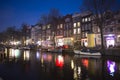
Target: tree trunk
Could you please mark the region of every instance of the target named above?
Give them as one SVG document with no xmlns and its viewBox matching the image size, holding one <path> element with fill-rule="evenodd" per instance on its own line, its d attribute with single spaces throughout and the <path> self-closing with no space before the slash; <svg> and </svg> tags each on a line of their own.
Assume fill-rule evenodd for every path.
<svg viewBox="0 0 120 80">
<path fill-rule="evenodd" d="M 53 44 L 54 42 L 53 46 L 54 44 L 54 50 L 55 48 L 55 44 L 56 46 L 55 39 L 55 33 L 54 31 L 53 38 Z"/>
<path fill-rule="evenodd" d="M 104 52 L 105 48 L 104 43 L 104 38 L 103 34 L 104 36 L 103 31 L 103 27 L 102 22 L 99 26 L 100 28 L 101 40 L 101 51 L 102 55 L 106 54 Z"/>
</svg>

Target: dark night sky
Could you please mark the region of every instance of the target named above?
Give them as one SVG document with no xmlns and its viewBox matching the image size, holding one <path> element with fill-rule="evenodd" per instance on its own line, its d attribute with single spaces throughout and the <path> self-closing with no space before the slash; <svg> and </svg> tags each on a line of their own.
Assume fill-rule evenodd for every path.
<svg viewBox="0 0 120 80">
<path fill-rule="evenodd" d="M 41 14 L 48 13 L 51 8 L 55 8 L 59 10 L 61 14 L 65 15 L 66 14 L 70 14 L 75 12 L 79 12 L 79 6 L 81 5 L 81 1 L 83 0 L 0 0 L 0 31 L 4 30 L 8 27 L 11 26 L 15 26 L 20 27 L 22 23 L 26 23 L 32 25 L 36 24 L 39 19 Z"/>
</svg>

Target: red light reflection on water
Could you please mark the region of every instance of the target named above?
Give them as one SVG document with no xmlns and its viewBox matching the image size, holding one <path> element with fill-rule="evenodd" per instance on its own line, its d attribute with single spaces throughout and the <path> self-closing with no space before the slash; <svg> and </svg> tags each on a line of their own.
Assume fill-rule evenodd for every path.
<svg viewBox="0 0 120 80">
<path fill-rule="evenodd" d="M 64 64 L 64 60 L 62 56 L 59 55 L 56 59 L 56 66 L 62 68 Z"/>
<path fill-rule="evenodd" d="M 88 68 L 88 59 L 82 59 L 82 62 L 85 67 Z"/>
</svg>

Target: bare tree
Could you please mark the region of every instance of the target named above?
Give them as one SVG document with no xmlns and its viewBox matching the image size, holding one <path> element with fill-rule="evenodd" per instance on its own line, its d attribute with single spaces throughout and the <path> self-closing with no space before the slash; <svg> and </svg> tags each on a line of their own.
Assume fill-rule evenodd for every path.
<svg viewBox="0 0 120 80">
<path fill-rule="evenodd" d="M 58 22 L 59 18 L 60 19 L 62 15 L 60 13 L 58 9 L 52 8 L 49 12 L 48 14 L 42 14 L 39 21 L 38 20 L 38 24 L 43 24 L 44 25 L 51 24 L 51 28 L 53 37 L 54 48 L 55 46 L 55 34 L 56 36 L 55 32 L 56 34 L 56 29 Z"/>
<path fill-rule="evenodd" d="M 104 50 L 105 49 L 103 39 L 103 31 L 104 25 L 103 27 L 105 20 L 104 15 L 105 17 L 104 13 L 108 10 L 114 10 L 118 8 L 115 8 L 117 4 L 117 1 L 116 3 L 117 0 L 83 0 L 83 2 L 82 9 L 90 11 L 94 14 L 95 20 L 97 25 L 99 26 L 101 35 L 101 49 Z"/>
<path fill-rule="evenodd" d="M 43 24 L 44 25 L 48 23 L 49 22 L 48 15 L 49 14 L 42 14 L 40 17 L 40 21 L 39 19 L 38 24 Z"/>
</svg>

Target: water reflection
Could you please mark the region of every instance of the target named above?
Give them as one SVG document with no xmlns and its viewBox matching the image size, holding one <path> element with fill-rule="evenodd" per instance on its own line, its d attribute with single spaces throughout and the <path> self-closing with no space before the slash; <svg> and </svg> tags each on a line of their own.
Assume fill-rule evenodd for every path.
<svg viewBox="0 0 120 80">
<path fill-rule="evenodd" d="M 110 75 L 114 76 L 116 64 L 114 61 L 108 60 L 107 61 L 107 65 L 108 71 Z"/>
<path fill-rule="evenodd" d="M 38 50 L 36 53 L 36 59 L 40 60 L 40 52 Z"/>
<path fill-rule="evenodd" d="M 112 80 L 119 80 L 120 78 L 120 59 L 115 57 L 116 58 L 112 57 L 85 57 L 79 56 L 73 55 L 75 56 L 67 55 L 63 55 L 59 53 L 50 53 L 38 51 L 23 50 L 13 49 L 8 49 L 10 50 L 6 50 L 5 54 L 6 56 L 4 60 L 5 61 L 0 64 L 0 77 L 3 76 L 2 78 L 6 80 L 8 80 L 7 77 L 13 80 L 42 80 L 40 79 L 47 80 Z M 14 75 L 16 76 L 18 77 L 14 77 Z M 12 60 L 12 64 L 11 62 Z M 23 77 L 25 78 L 22 78 Z"/>
<path fill-rule="evenodd" d="M 62 68 L 64 64 L 64 60 L 62 55 L 58 55 L 55 62 L 57 67 L 58 67 Z"/>
<path fill-rule="evenodd" d="M 25 55 L 23 55 L 24 59 L 23 57 L 24 60 L 29 60 L 30 58 L 30 51 L 29 50 L 25 50 L 23 54 Z"/>
<path fill-rule="evenodd" d="M 75 56 L 75 60 L 74 64 L 75 62 L 74 73 L 74 79 L 76 80 L 80 80 L 78 79 L 82 80 L 86 80 L 91 79 L 91 75 L 93 79 L 96 80 L 101 80 L 101 78 L 100 78 L 102 73 L 101 71 L 102 69 L 101 59 L 99 58 L 91 58 L 85 57 L 87 58 L 83 57 L 84 58 L 77 56 Z M 97 76 L 96 74 L 97 72 Z M 98 77 L 99 79 L 97 79 Z"/>
<path fill-rule="evenodd" d="M 20 56 L 20 50 L 16 49 L 9 49 L 9 57 L 12 58 L 19 58 Z"/>
</svg>

